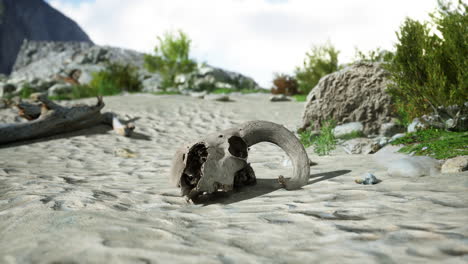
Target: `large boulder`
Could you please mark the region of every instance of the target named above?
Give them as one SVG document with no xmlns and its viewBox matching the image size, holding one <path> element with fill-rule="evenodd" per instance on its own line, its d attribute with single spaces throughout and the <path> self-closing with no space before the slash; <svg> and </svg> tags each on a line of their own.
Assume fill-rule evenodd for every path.
<svg viewBox="0 0 468 264">
<path fill-rule="evenodd" d="M 90 39 L 84 31 L 73 21 L 52 7 L 46 2 L 42 0 L 0 0 L 0 73 L 10 74 L 23 40 L 62 41 L 79 41 L 91 43 Z"/>
<path fill-rule="evenodd" d="M 309 93 L 303 116 L 303 130 L 310 127 L 314 130 L 319 129 L 323 121 L 330 119 L 336 120 L 338 125 L 353 122 L 361 122 L 364 126 L 364 134 L 378 134 L 380 128 L 382 124 L 389 122 L 394 115 L 392 109 L 390 96 L 385 91 L 389 82 L 389 73 L 383 69 L 380 63 L 372 63 L 360 62 L 341 70 L 323 77 L 312 91 Z"/>
</svg>

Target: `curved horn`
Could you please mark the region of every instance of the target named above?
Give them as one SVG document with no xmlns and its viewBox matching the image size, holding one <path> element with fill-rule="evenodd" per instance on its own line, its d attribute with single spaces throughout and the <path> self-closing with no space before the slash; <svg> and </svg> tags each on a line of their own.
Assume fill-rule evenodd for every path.
<svg viewBox="0 0 468 264">
<path fill-rule="evenodd" d="M 303 146 L 294 134 L 283 126 L 278 124 L 266 121 L 251 121 L 240 125 L 239 134 L 249 147 L 260 142 L 269 142 L 277 145 L 287 153 L 293 164 L 293 177 L 287 181 L 280 176 L 280 183 L 288 190 L 297 189 L 307 184 L 310 174 L 309 158 Z"/>
</svg>

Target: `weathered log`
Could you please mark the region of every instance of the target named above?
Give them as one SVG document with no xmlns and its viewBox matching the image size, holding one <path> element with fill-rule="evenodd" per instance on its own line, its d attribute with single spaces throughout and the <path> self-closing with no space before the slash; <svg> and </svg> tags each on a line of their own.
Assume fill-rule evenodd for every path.
<svg viewBox="0 0 468 264">
<path fill-rule="evenodd" d="M 40 106 L 34 106 L 34 104 L 21 103 L 16 105 L 20 110 L 20 116 L 32 121 L 23 123 L 5 124 L 0 124 L 0 144 L 8 143 L 25 140 L 45 137 L 87 128 L 100 124 L 106 124 L 112 126 L 119 135 L 130 136 L 135 127 L 133 123 L 124 125 L 117 119 L 113 113 L 101 113 L 100 111 L 105 105 L 101 97 L 98 97 L 97 104 L 92 106 L 84 105 L 79 105 L 68 107 L 61 106 L 51 101 L 44 94 L 34 94 L 31 98 L 40 102 Z"/>
</svg>

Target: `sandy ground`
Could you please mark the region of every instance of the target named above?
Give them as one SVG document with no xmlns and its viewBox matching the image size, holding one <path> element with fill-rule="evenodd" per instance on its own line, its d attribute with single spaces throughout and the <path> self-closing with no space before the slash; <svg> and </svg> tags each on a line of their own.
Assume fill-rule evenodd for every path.
<svg viewBox="0 0 468 264">
<path fill-rule="evenodd" d="M 172 156 L 177 146 L 213 131 L 224 129 L 249 120 L 262 119 L 280 123 L 293 130 L 299 127 L 303 104 L 294 102 L 270 103 L 266 95 L 248 95 L 233 97 L 235 102 L 223 103 L 181 96 L 159 96 L 138 94 L 105 98 L 105 111 L 113 111 L 137 119 L 137 137 L 124 139 L 103 126 L 47 139 L 0 147 L 0 263 L 372 263 L 468 263 L 468 173 L 411 178 L 391 178 L 386 175 L 385 168 L 376 163 L 371 155 L 348 155 L 338 149 L 331 156 L 317 157 L 309 147 L 308 154 L 319 165 L 311 167 L 310 183 L 298 191 L 287 191 L 279 188 L 276 182 L 278 175 L 290 176 L 292 170 L 282 149 L 267 143 L 261 143 L 251 149 L 249 158 L 259 179 L 257 185 L 233 194 L 216 196 L 210 203 L 192 205 L 187 204 L 176 187 L 170 185 L 168 175 Z M 383 182 L 372 186 L 355 184 L 354 180 L 367 172 L 373 173 Z M 14 120 L 13 110 L 0 110 L 0 123 Z M 121 157 L 123 147 L 136 153 L 134 157 Z"/>
</svg>

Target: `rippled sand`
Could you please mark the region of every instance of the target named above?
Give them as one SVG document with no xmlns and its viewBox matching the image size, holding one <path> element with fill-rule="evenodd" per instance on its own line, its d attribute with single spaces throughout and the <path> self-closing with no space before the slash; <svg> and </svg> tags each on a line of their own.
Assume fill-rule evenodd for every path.
<svg viewBox="0 0 468 264">
<path fill-rule="evenodd" d="M 266 142 L 252 147 L 249 158 L 258 178 L 258 184 L 231 195 L 219 195 L 205 204 L 189 205 L 179 195 L 179 190 L 169 184 L 168 176 L 172 155 L 178 146 L 210 132 L 227 128 L 245 121 L 259 119 L 274 121 L 294 130 L 299 127 L 303 104 L 294 102 L 270 103 L 266 95 L 233 96 L 234 102 L 217 102 L 181 96 L 159 96 L 136 94 L 104 98 L 106 111 L 114 111 L 123 117 L 136 118 L 137 133 L 134 138 L 124 138 L 103 126 L 47 139 L 0 147 L 0 263 L 468 263 L 468 173 L 412 178 L 390 178 L 371 155 L 348 155 L 338 149 L 331 156 L 317 157 L 309 147 L 308 154 L 318 165 L 311 167 L 311 178 L 308 185 L 297 191 L 280 190 L 275 180 L 280 175 L 290 176 L 292 170 L 282 150 Z M 373 173 L 384 182 L 371 186 L 359 185 L 353 181 L 367 172 Z M 0 110 L 0 122 L 12 122 L 15 118 L 12 110 Z M 94 103 L 94 99 L 80 102 Z"/>
</svg>

